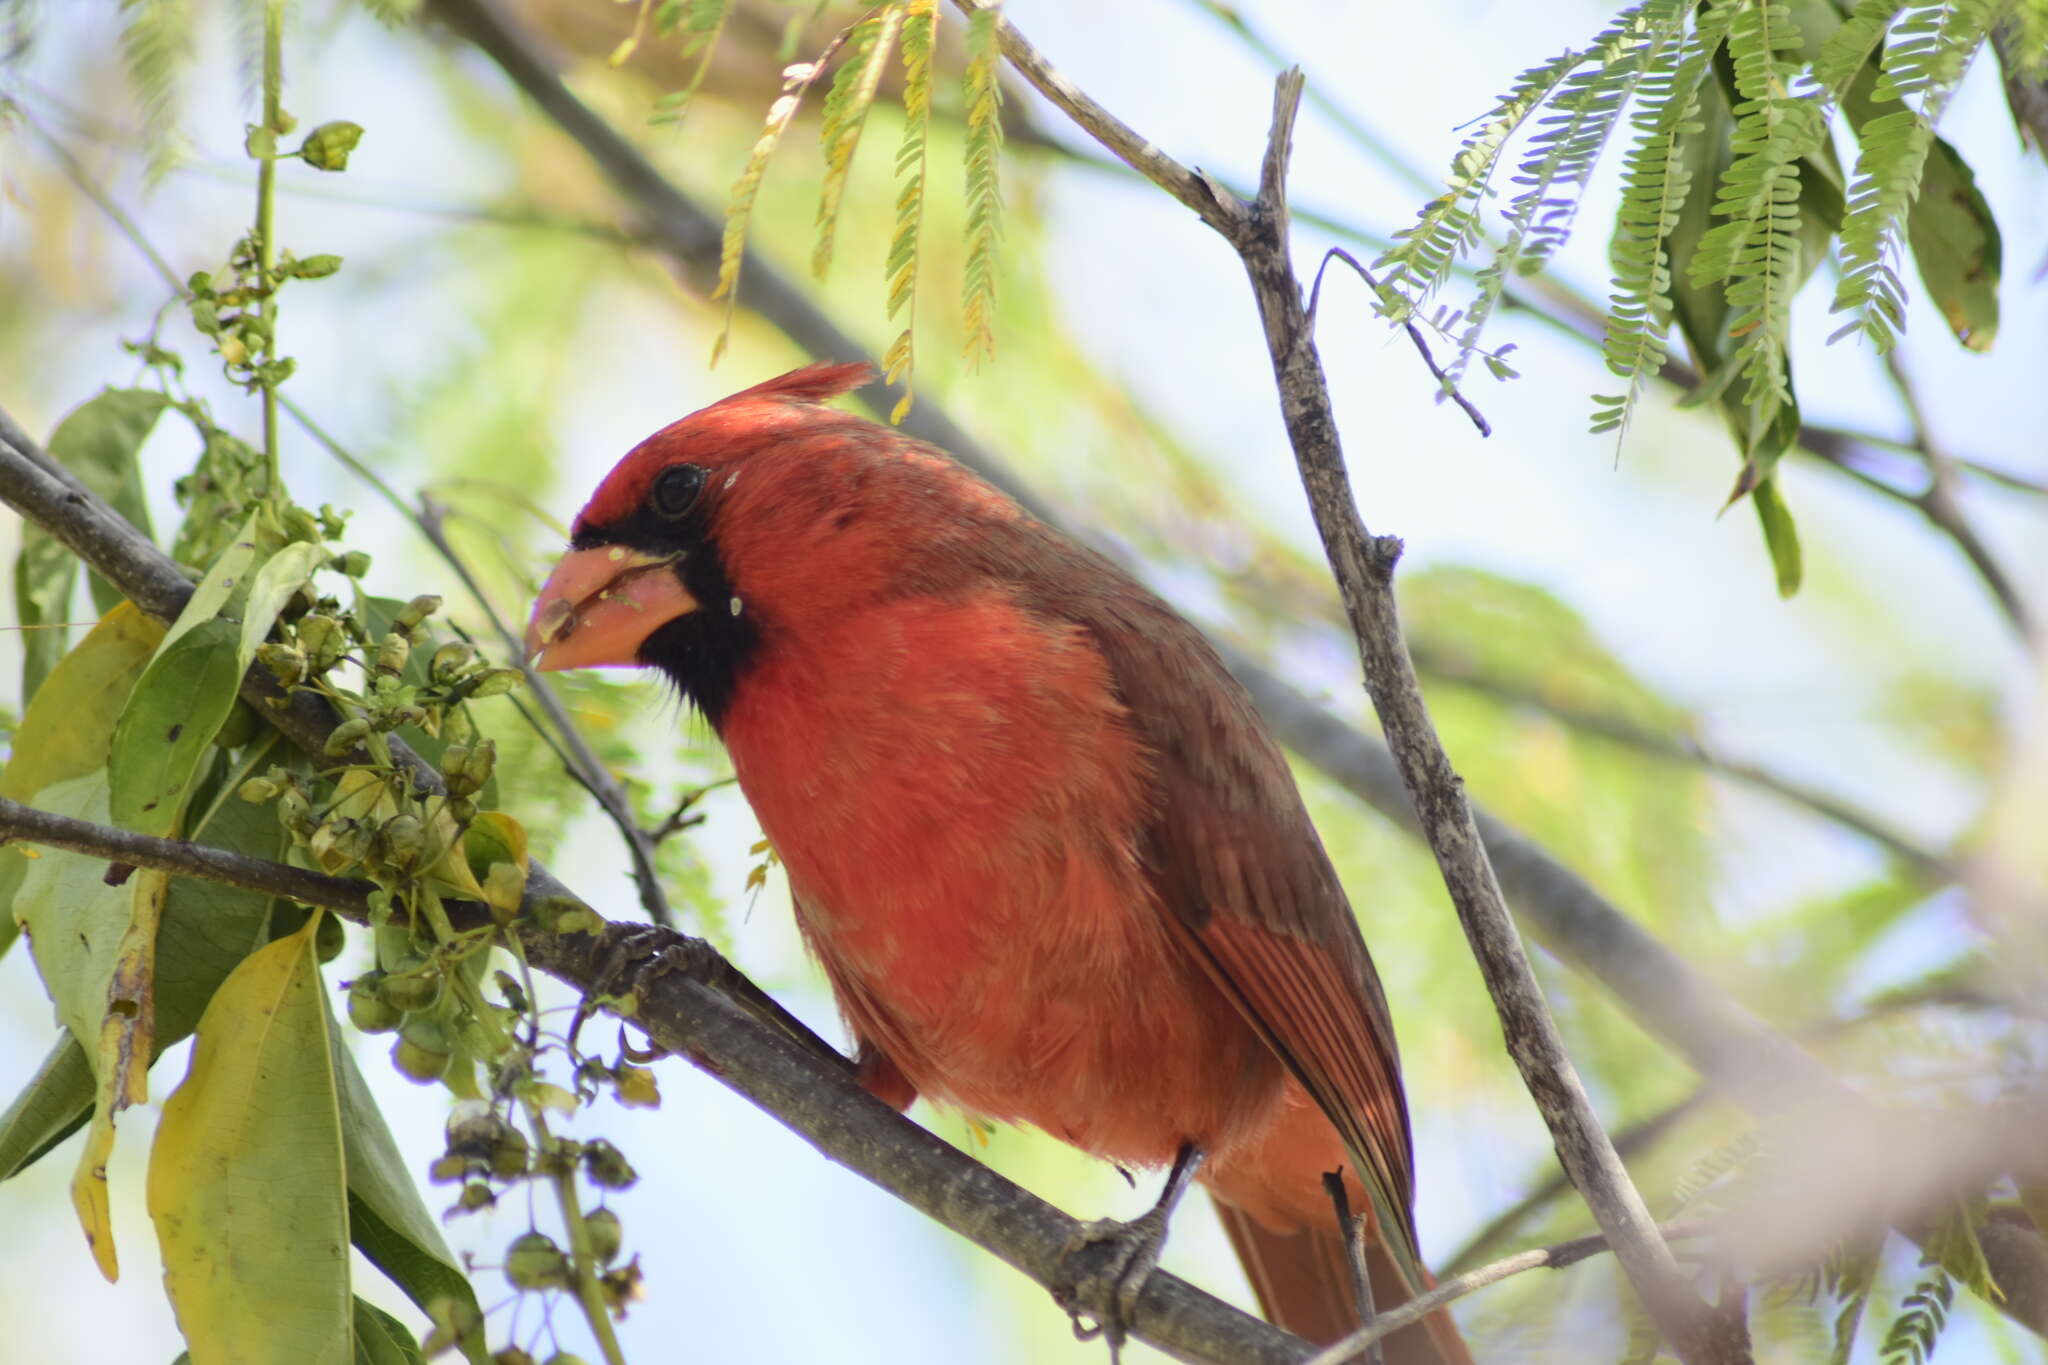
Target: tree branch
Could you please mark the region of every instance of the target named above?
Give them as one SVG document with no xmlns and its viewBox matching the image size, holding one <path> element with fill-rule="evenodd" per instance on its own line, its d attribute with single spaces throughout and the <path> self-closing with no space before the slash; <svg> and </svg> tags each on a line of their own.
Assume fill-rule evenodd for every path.
<svg viewBox="0 0 2048 1365">
<path fill-rule="evenodd" d="M 1233 243 L 1243 259 L 1271 353 L 1282 414 L 1316 523 L 1359 647 L 1366 685 L 1501 1021 L 1506 1046 L 1548 1127 L 1563 1166 L 1613 1245 L 1624 1270 L 1665 1336 L 1688 1365 L 1748 1360 L 1747 1335 L 1740 1319 L 1716 1312 L 1693 1291 L 1664 1242 L 1597 1117 L 1569 1056 L 1511 919 L 1461 784 L 1440 744 L 1419 690 L 1398 619 L 1392 580 L 1401 542 L 1367 533 L 1353 496 L 1328 391 L 1291 258 L 1285 183 L 1303 80 L 1298 68 L 1279 78 L 1258 196 Z"/>
<path fill-rule="evenodd" d="M 678 966 L 642 980 L 630 1022 L 660 1047 L 682 1055 L 798 1133 L 826 1155 L 1047 1286 L 1074 1275 L 1080 1223 L 917 1126 L 861 1089 L 846 1062 L 706 944 L 666 934 Z M 53 534 L 146 613 L 164 622 L 174 620 L 193 590 L 182 570 L 100 499 L 82 487 L 0 412 L 0 499 Z M 1133 1334 L 1182 1360 L 1283 1365 L 1308 1355 L 1305 1344 L 1164 1272 L 1155 1271 L 1146 1282 L 1130 1323 Z M 608 924 L 603 934 L 548 935 L 536 926 L 557 911 L 586 904 L 541 864 L 533 861 L 516 931 L 530 963 L 589 997 L 613 992 L 622 949 L 645 927 Z M 365 917 L 359 884 L 232 858 L 172 841 L 82 845 L 84 832 L 73 823 L 40 827 L 80 851 L 156 866 L 177 859 L 176 870 L 212 878 L 295 876 L 280 892 Z M 261 667 L 246 676 L 241 690 L 259 714 L 326 767 L 369 761 L 362 750 L 336 758 L 324 752 L 337 718 L 328 703 L 308 690 L 283 694 Z M 440 774 L 394 737 L 387 737 L 393 759 L 419 791 L 444 791 Z M 21 808 L 0 808 L 8 818 L 21 818 Z"/>
</svg>

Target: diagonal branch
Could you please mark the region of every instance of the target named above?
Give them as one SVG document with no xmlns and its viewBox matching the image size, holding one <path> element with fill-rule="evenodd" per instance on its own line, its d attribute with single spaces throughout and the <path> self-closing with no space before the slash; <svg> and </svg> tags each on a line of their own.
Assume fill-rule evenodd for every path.
<svg viewBox="0 0 2048 1365">
<path fill-rule="evenodd" d="M 1748 1360 L 1747 1331 L 1739 1314 L 1716 1311 L 1699 1298 L 1676 1263 L 1602 1127 L 1569 1056 L 1511 918 L 1459 778 L 1450 765 L 1421 696 L 1398 618 L 1392 579 L 1402 542 L 1367 532 L 1353 496 L 1326 383 L 1292 262 L 1285 183 L 1303 81 L 1298 68 L 1280 77 L 1258 197 L 1233 243 L 1244 261 L 1271 353 L 1282 413 L 1313 515 L 1358 644 L 1368 690 L 1502 1023 L 1507 1048 L 1546 1123 L 1563 1164 L 1661 1331 L 1688 1365 Z"/>
<path fill-rule="evenodd" d="M 537 927 L 563 909 L 586 905 L 545 867 L 533 861 L 515 931 L 531 964 L 589 997 L 616 997 L 618 964 L 638 935 L 660 934 L 676 967 L 641 980 L 625 1018 L 661 1048 L 684 1056 L 848 1168 L 1047 1286 L 1075 1276 L 1081 1224 L 932 1135 L 863 1091 L 846 1062 L 705 943 L 641 926 L 608 924 L 602 934 L 550 934 Z M 177 566 L 100 498 L 85 489 L 0 412 L 0 499 L 50 532 L 145 612 L 163 622 L 174 620 L 193 590 Z M 1147 1279 L 1130 1321 L 1133 1334 L 1184 1360 L 1285 1365 L 1309 1354 L 1301 1342 L 1162 1271 Z M 325 766 L 369 761 L 361 750 L 336 758 L 325 753 L 337 717 L 325 699 L 303 689 L 285 695 L 259 666 L 244 679 L 242 690 L 258 714 Z M 126 860 L 177 859 L 189 875 L 219 875 L 225 865 L 192 850 L 123 845 L 110 855 Z M 389 736 L 391 756 L 418 791 L 445 792 L 439 771 Z M 353 883 L 298 881 L 287 894 L 353 904 Z"/>
</svg>

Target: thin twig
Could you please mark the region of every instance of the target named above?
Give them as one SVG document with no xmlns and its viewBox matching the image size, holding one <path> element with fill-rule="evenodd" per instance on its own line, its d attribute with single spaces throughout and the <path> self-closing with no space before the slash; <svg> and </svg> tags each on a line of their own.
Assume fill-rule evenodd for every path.
<svg viewBox="0 0 2048 1365">
<path fill-rule="evenodd" d="M 1483 437 L 1490 437 L 1492 429 L 1481 413 L 1458 389 L 1454 381 L 1438 366 L 1418 326 L 1410 319 L 1401 323 L 1439 386 L 1439 393 L 1452 399 L 1468 416 Z M 1313 332 L 1324 274 L 1331 260 L 1340 259 L 1350 266 L 1374 292 L 1376 297 L 1381 296 L 1381 286 L 1364 265 L 1342 248 L 1333 247 L 1328 249 L 1314 276 L 1307 313 L 1308 325 Z"/>
<path fill-rule="evenodd" d="M 1611 1249 L 1606 1236 L 1596 1234 L 1546 1247 L 1531 1249 L 1446 1280 L 1408 1302 L 1380 1313 L 1373 1321 L 1310 1358 L 1304 1365 L 1346 1365 L 1393 1333 L 1411 1325 L 1457 1299 L 1518 1274 L 1541 1268 L 1564 1268 Z M 1711 1226 L 1701 1222 L 1675 1222 L 1657 1229 L 1665 1241 L 1687 1240 L 1711 1235 Z"/>
<path fill-rule="evenodd" d="M 1969 521 L 1959 502 L 1957 467 L 1934 436 L 1933 427 L 1896 347 L 1884 353 L 1884 365 L 1903 403 L 1915 435 L 1915 447 L 1927 466 L 1929 478 L 1923 491 L 1910 499 L 1927 521 L 1951 539 L 1968 560 L 2015 628 L 2026 638 L 2034 636 L 2033 616 L 2004 568 L 1997 561 Z"/>
<path fill-rule="evenodd" d="M 378 889 L 374 883 L 331 876 L 228 850 L 181 840 L 157 838 L 33 808 L 10 799 L 0 798 L 0 845 L 19 840 L 137 867 L 155 869 L 340 911 L 357 922 L 369 921 L 369 895 Z"/>
<path fill-rule="evenodd" d="M 1343 1239 L 1359 1324 L 1370 1328 L 1378 1318 L 1365 1252 L 1365 1228 L 1363 1220 L 1354 1215 L 1341 1172 L 1331 1171 L 1323 1173 L 1324 1187 L 1332 1202 L 1339 1234 Z M 1380 1340 L 1376 1338 L 1366 1346 L 1368 1365 L 1386 1365 Z"/>
</svg>

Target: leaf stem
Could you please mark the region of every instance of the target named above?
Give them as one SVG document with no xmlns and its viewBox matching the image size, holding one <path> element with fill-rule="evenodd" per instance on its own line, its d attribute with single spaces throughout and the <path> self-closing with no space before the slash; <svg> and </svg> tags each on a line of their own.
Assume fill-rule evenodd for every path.
<svg viewBox="0 0 2048 1365">
<path fill-rule="evenodd" d="M 263 63 L 263 126 L 273 140 L 266 154 L 259 158 L 255 235 L 259 269 L 265 293 L 260 306 L 264 324 L 261 357 L 266 366 L 276 358 L 274 207 L 277 154 L 274 139 L 281 134 L 282 34 L 284 0 L 265 0 Z M 275 498 L 281 485 L 278 427 L 278 398 L 273 377 L 261 378 L 263 441 L 267 475 L 266 496 Z"/>
</svg>

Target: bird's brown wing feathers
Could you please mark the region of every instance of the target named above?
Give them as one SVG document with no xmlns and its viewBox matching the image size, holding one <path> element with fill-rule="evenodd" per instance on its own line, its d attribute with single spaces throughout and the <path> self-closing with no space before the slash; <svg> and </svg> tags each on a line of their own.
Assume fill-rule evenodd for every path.
<svg viewBox="0 0 2048 1365">
<path fill-rule="evenodd" d="M 1157 766 L 1159 805 L 1140 846 L 1163 905 L 1182 927 L 1213 976 L 1335 1124 L 1382 1208 L 1380 1218 L 1416 1268 L 1411 1217 L 1412 1151 L 1393 1028 L 1382 990 L 1344 893 L 1311 824 L 1285 760 L 1243 690 L 1200 634 L 1149 595 L 1135 588 L 1096 603 L 1088 623 Z"/>
</svg>

